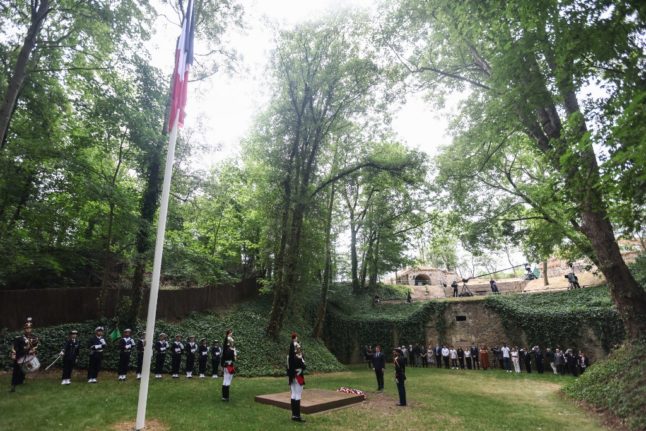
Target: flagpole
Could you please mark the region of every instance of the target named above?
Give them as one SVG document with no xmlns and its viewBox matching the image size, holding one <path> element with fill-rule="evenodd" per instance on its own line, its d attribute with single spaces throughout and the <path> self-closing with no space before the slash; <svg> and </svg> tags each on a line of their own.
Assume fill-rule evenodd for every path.
<svg viewBox="0 0 646 431">
<path fill-rule="evenodd" d="M 160 208 L 154 257 L 152 278 L 149 298 L 143 363 L 141 376 L 135 429 L 139 431 L 144 429 L 145 422 L 150 372 L 153 348 L 156 315 L 164 241 L 171 181 L 176 141 L 178 132 L 178 123 L 180 114 L 178 109 L 169 137 L 169 143 L 167 153 Z"/>
</svg>

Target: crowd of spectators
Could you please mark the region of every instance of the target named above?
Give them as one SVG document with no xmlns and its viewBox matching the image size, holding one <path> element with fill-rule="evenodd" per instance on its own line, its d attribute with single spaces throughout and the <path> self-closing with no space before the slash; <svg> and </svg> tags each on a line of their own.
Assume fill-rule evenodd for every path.
<svg viewBox="0 0 646 431">
<path fill-rule="evenodd" d="M 408 345 L 401 345 L 402 355 L 408 367 L 432 367 L 461 370 L 475 370 L 500 369 L 510 373 L 535 372 L 541 374 L 547 371 L 559 376 L 569 374 L 576 377 L 586 370 L 590 362 L 585 352 L 570 348 L 562 349 L 559 345 L 553 350 L 549 348 L 542 349 L 537 345 L 531 348 L 514 346 L 510 347 L 505 343 L 489 348 L 485 345 L 478 346 L 474 344 L 466 347 L 461 346 L 445 345 L 426 346 L 422 344 Z M 364 358 L 371 368 L 373 352 L 371 346 L 366 345 L 363 350 Z"/>
</svg>

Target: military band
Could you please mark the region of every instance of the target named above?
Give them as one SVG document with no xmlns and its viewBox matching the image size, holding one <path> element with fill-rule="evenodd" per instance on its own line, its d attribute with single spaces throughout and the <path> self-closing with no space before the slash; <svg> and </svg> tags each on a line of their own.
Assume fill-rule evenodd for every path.
<svg viewBox="0 0 646 431">
<path fill-rule="evenodd" d="M 15 338 L 12 344 L 11 355 L 13 368 L 12 373 L 11 388 L 11 392 L 15 392 L 16 386 L 23 384 L 25 379 L 26 372 L 38 369 L 39 365 L 36 355 L 36 350 L 38 346 L 38 338 L 32 334 L 32 319 L 29 317 L 23 327 L 23 334 Z"/>
<path fill-rule="evenodd" d="M 78 339 L 78 331 L 73 330 L 70 331 L 67 339 L 63 345 L 61 352 L 59 354 L 62 358 L 63 362 L 62 385 L 67 385 L 71 384 L 71 377 L 73 369 L 78 357 L 80 348 L 80 343 Z"/>
<path fill-rule="evenodd" d="M 228 329 L 225 335 L 221 363 L 223 370 L 222 399 L 224 401 L 229 401 L 230 393 L 230 388 L 235 372 L 235 368 L 234 364 L 236 357 L 236 353 L 235 349 L 232 329 Z"/>
</svg>

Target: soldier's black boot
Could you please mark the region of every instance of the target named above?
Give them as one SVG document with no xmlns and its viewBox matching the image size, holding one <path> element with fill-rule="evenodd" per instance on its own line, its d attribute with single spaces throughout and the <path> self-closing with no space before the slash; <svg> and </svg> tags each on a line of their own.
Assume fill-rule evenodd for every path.
<svg viewBox="0 0 646 431">
<path fill-rule="evenodd" d="M 296 400 L 294 401 L 295 405 L 295 415 L 292 419 L 295 421 L 301 422 L 305 422 L 305 420 L 301 418 L 300 409 L 300 405 L 301 401 L 300 400 Z"/>
</svg>

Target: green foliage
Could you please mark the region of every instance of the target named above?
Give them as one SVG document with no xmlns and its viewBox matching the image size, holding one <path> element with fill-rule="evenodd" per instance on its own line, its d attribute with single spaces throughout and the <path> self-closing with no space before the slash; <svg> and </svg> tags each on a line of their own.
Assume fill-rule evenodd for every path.
<svg viewBox="0 0 646 431">
<path fill-rule="evenodd" d="M 626 344 L 616 350 L 604 361 L 593 364 L 577 379 L 564 387 L 564 392 L 574 398 L 585 402 L 599 409 L 606 411 L 619 418 L 631 430 L 641 430 L 646 429 L 646 339 Z"/>
<path fill-rule="evenodd" d="M 321 342 L 310 338 L 311 329 L 306 323 L 289 321 L 277 340 L 269 340 L 264 333 L 270 306 L 264 297 L 257 301 L 242 304 L 235 308 L 222 313 L 196 313 L 179 322 L 158 321 L 156 325 L 156 333 L 166 332 L 171 338 L 176 334 L 180 334 L 185 338 L 193 333 L 198 339 L 205 337 L 210 343 L 216 339 L 222 341 L 226 330 L 231 327 L 234 331 L 234 337 L 239 354 L 237 364 L 240 376 L 280 376 L 285 374 L 285 360 L 288 350 L 291 330 L 297 332 L 304 350 L 309 372 L 319 372 L 340 371 L 344 369 Z M 114 327 L 113 322 L 88 322 L 35 329 L 34 334 L 40 338 L 39 357 L 42 362 L 49 363 L 59 351 L 70 329 L 77 329 L 82 343 L 78 367 L 86 367 L 88 355 L 87 340 L 94 332 L 94 328 L 100 324 L 105 326 L 108 334 Z M 0 357 L 0 369 L 8 369 L 10 365 L 8 352 L 12 341 L 18 332 L 5 333 L 1 338 Z M 112 370 L 116 369 L 118 362 L 118 353 L 116 345 L 111 345 L 104 353 L 103 368 Z M 166 357 L 166 370 L 170 370 L 170 356 Z M 130 361 L 134 366 L 134 354 Z"/>
<path fill-rule="evenodd" d="M 505 329 L 510 339 L 520 341 L 518 330 L 522 330 L 526 335 L 528 345 L 568 346 L 575 348 L 586 348 L 576 345 L 584 328 L 591 328 L 600 340 L 604 349 L 608 352 L 615 345 L 622 342 L 625 336 L 623 325 L 612 303 L 607 287 L 601 286 L 563 292 L 526 295 L 502 295 L 488 296 L 485 300 L 486 307 L 500 314 Z"/>
<path fill-rule="evenodd" d="M 633 275 L 643 288 L 646 289 L 646 254 L 642 254 L 637 257 L 636 261 L 631 264 L 630 268 Z"/>
<path fill-rule="evenodd" d="M 337 292 L 331 294 L 324 335 L 328 348 L 343 362 L 351 361 L 351 356 L 360 346 L 381 344 L 384 352 L 389 355 L 395 345 L 425 343 L 427 322 L 434 320 L 436 324 L 435 329 L 438 333 L 440 340 L 444 339 L 446 324 L 443 314 L 448 302 L 440 301 L 406 303 L 405 298 L 408 288 L 403 286 L 380 286 L 377 292 L 383 301 L 397 300 L 401 303 L 383 303 L 372 307 L 372 297 L 368 295 L 350 295 Z M 397 339 L 392 339 L 395 333 Z M 350 289 L 344 289 L 345 293 Z"/>
</svg>

